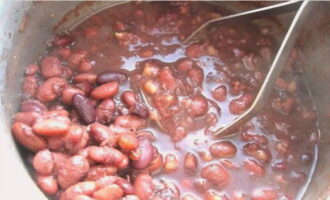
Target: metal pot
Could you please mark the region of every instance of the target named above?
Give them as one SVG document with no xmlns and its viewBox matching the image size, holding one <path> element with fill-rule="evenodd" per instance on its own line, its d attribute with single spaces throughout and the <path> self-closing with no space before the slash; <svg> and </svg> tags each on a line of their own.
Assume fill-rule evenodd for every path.
<svg viewBox="0 0 330 200">
<path fill-rule="evenodd" d="M 45 2 L 41 1 L 33 2 L 0 1 L 0 11 L 1 15 L 0 26 L 0 83 L 0 118 L 1 122 L 0 129 L 0 190 L 1 196 L 14 200 L 19 199 L 47 199 L 34 182 L 30 174 L 26 159 L 22 159 L 25 153 L 15 142 L 11 134 L 10 128 L 11 118 L 19 106 L 20 81 L 23 76 L 24 66 L 36 60 L 46 48 L 47 41 L 54 32 L 66 30 L 87 17 L 101 10 L 119 3 L 115 2 Z M 320 132 L 322 133 L 319 147 L 318 162 L 308 186 L 302 198 L 307 200 L 316 199 L 326 199 L 330 194 L 330 172 L 327 168 L 330 164 L 330 136 L 329 132 L 330 128 L 330 103 L 329 105 L 330 95 L 327 84 L 330 77 L 330 25 L 328 19 L 330 19 L 330 2 L 312 2 L 312 13 L 305 26 L 305 30 L 301 33 L 299 42 L 306 59 L 305 76 L 316 104 L 316 108 L 318 112 Z M 267 24 L 272 26 L 279 39 L 285 31 L 293 14 L 287 14 L 266 20 L 258 20 L 257 24 Z M 261 4 L 253 2 L 246 3 L 232 2 L 216 2 L 235 12 L 255 7 Z"/>
</svg>

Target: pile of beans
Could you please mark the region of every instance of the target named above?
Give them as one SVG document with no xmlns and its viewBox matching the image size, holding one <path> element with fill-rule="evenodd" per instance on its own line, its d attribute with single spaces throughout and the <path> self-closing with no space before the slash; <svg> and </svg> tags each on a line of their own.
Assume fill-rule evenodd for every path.
<svg viewBox="0 0 330 200">
<path fill-rule="evenodd" d="M 293 49 L 282 74 L 278 80 L 268 104 L 262 112 L 238 130 L 239 136 L 220 140 L 212 137 L 213 132 L 247 110 L 252 103 L 276 51 L 276 43 L 268 27 L 258 28 L 250 22 L 211 27 L 204 39 L 185 46 L 180 42 L 203 21 L 226 14 L 222 8 L 199 2 L 135 2 L 121 5 L 104 11 L 88 19 L 69 34 L 58 35 L 53 38 L 46 54 L 37 62 L 26 66 L 23 82 L 20 109 L 13 118 L 12 132 L 16 140 L 32 153 L 32 159 L 27 158 L 34 169 L 33 175 L 41 190 L 51 198 L 57 200 L 191 200 L 199 199 L 215 200 L 289 200 L 295 198 L 308 179 L 315 158 L 314 149 L 318 139 L 315 112 L 302 75 L 302 54 L 297 46 Z M 142 101 L 141 91 L 145 94 L 146 102 Z"/>
</svg>

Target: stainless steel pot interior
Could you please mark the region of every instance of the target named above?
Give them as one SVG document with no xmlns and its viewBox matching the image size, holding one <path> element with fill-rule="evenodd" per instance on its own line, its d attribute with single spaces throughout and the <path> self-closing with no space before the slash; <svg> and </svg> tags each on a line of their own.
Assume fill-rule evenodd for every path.
<svg viewBox="0 0 330 200">
<path fill-rule="evenodd" d="M 25 162 L 20 155 L 27 153 L 15 144 L 10 132 L 11 117 L 18 107 L 20 86 L 20 82 L 23 75 L 24 66 L 37 60 L 47 47 L 46 43 L 52 34 L 54 26 L 67 14 L 66 20 L 57 27 L 56 31 L 63 31 L 94 13 L 119 2 L 79 2 L 73 1 L 59 2 L 31 2 L 9 1 L 0 1 L 0 11 L 1 15 L 0 26 L 0 83 L 0 118 L 2 122 L 0 126 L 0 178 L 0 190 L 1 196 L 14 200 L 19 199 L 47 199 L 32 180 Z M 300 45 L 306 58 L 305 75 L 315 101 L 318 113 L 321 136 L 321 141 L 319 147 L 318 163 L 315 169 L 314 175 L 302 199 L 306 200 L 317 199 L 326 199 L 330 194 L 330 172 L 327 168 L 330 164 L 330 136 L 329 132 L 330 128 L 330 100 L 330 93 L 328 87 L 328 81 L 330 77 L 330 25 L 329 21 L 330 15 L 328 11 L 330 7 L 330 2 L 312 2 L 313 6 L 312 14 L 306 23 L 305 29 L 300 36 Z M 270 20 L 259 20 L 258 24 L 266 24 L 274 28 L 274 34 L 281 37 L 290 21 L 291 14 L 286 14 Z M 235 12 L 255 7 L 260 4 L 253 2 L 245 3 L 233 2 L 216 2 Z M 21 20 L 26 21 L 25 28 Z"/>
</svg>

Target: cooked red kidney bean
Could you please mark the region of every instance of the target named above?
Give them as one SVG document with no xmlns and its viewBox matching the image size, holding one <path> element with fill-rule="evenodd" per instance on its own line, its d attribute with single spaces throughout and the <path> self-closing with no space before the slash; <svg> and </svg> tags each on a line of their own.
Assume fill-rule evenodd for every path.
<svg viewBox="0 0 330 200">
<path fill-rule="evenodd" d="M 31 151 L 36 152 L 46 148 L 46 143 L 43 137 L 37 135 L 33 132 L 31 127 L 23 123 L 19 122 L 15 122 L 12 126 L 12 131 L 15 138 L 20 144 Z"/>
<path fill-rule="evenodd" d="M 162 168 L 163 164 L 163 158 L 162 154 L 158 153 L 157 153 L 153 160 L 151 162 L 148 168 L 149 171 L 152 172 L 156 172 L 160 169 Z"/>
<path fill-rule="evenodd" d="M 54 49 L 54 51 L 50 54 L 53 55 L 58 56 L 60 58 L 64 60 L 66 60 L 71 56 L 72 52 L 69 48 L 65 47 L 60 47 L 56 49 Z"/>
<path fill-rule="evenodd" d="M 17 122 L 21 122 L 30 126 L 31 126 L 42 116 L 39 113 L 35 112 L 19 112 L 15 114 L 14 121 Z"/>
<path fill-rule="evenodd" d="M 186 171 L 186 172 L 191 173 L 197 172 L 196 171 L 198 166 L 198 162 L 197 157 L 193 154 L 189 152 L 189 153 L 186 154 L 184 160 L 184 167 Z"/>
<path fill-rule="evenodd" d="M 162 69 L 161 69 L 157 77 L 158 79 L 158 81 L 163 89 L 166 90 L 173 90 L 176 86 L 177 85 L 176 80 L 173 75 L 173 73 L 171 69 L 167 67 L 166 67 Z"/>
<path fill-rule="evenodd" d="M 92 83 L 86 80 L 79 83 L 76 83 L 75 86 L 81 90 L 83 91 L 86 96 L 89 96 L 90 94 L 93 89 L 93 87 Z"/>
<path fill-rule="evenodd" d="M 265 169 L 259 164 L 257 162 L 253 160 L 249 159 L 249 160 L 244 161 L 244 165 L 245 169 L 251 172 L 253 174 L 251 175 L 263 176 L 265 173 Z"/>
<path fill-rule="evenodd" d="M 56 180 L 54 176 L 50 175 L 50 176 L 37 175 L 36 180 L 37 184 L 38 184 L 42 191 L 49 195 L 55 195 L 58 190 L 58 185 Z"/>
<path fill-rule="evenodd" d="M 147 106 L 145 104 L 141 103 L 135 103 L 134 105 L 130 107 L 130 110 L 129 108 L 130 113 L 134 114 L 144 119 L 148 118 L 149 116 L 149 110 Z"/>
<path fill-rule="evenodd" d="M 134 195 L 126 195 L 126 196 L 121 199 L 123 200 L 140 200 L 138 196 Z"/>
<path fill-rule="evenodd" d="M 110 82 L 116 82 L 123 83 L 127 80 L 127 76 L 124 73 L 111 71 L 106 71 L 108 72 L 104 72 L 98 75 L 97 79 L 97 83 L 100 84 L 102 84 Z"/>
<path fill-rule="evenodd" d="M 211 183 L 205 179 L 200 179 L 202 178 L 195 180 L 193 183 L 194 188 L 199 192 L 201 193 L 205 193 L 211 186 Z"/>
<path fill-rule="evenodd" d="M 121 149 L 121 150 L 126 151 L 126 152 L 131 151 L 137 148 L 138 146 L 138 140 L 135 134 L 123 134 L 119 136 L 118 143 Z"/>
<path fill-rule="evenodd" d="M 78 155 L 76 155 L 67 160 L 66 161 L 63 166 L 59 169 L 58 174 L 58 182 L 61 187 L 61 188 L 65 189 L 77 183 L 86 175 L 89 170 L 89 164 L 87 160 L 83 157 Z"/>
<path fill-rule="evenodd" d="M 207 200 L 228 200 L 228 199 L 225 195 L 221 195 L 215 192 L 216 191 L 208 190 L 205 194 L 205 195 L 204 199 Z"/>
<path fill-rule="evenodd" d="M 60 46 L 61 47 L 71 44 L 74 40 L 74 38 L 68 35 L 62 35 L 60 36 L 56 36 L 53 41 L 52 43 L 56 46 Z"/>
<path fill-rule="evenodd" d="M 80 64 L 81 60 L 87 56 L 87 51 L 83 50 L 78 50 L 80 51 L 73 52 L 69 58 L 68 61 L 70 65 L 75 67 L 76 66 L 79 64 Z"/>
<path fill-rule="evenodd" d="M 66 85 L 67 84 L 65 80 L 57 77 L 52 77 L 54 78 L 51 78 L 46 81 L 39 87 L 36 95 L 39 100 L 43 102 L 49 102 L 54 100 L 62 94 L 62 92 Z"/>
<path fill-rule="evenodd" d="M 272 190 L 274 189 L 263 188 L 259 188 L 254 190 L 253 191 L 251 197 L 252 200 L 273 200 L 277 199 L 277 195 L 276 191 Z"/>
<path fill-rule="evenodd" d="M 100 200 L 118 200 L 122 197 L 124 193 L 123 191 L 118 185 L 114 184 L 110 184 L 110 185 L 104 187 L 100 189 L 93 193 L 93 198 Z"/>
<path fill-rule="evenodd" d="M 114 96 L 118 93 L 119 87 L 119 83 L 117 82 L 109 82 L 104 84 L 103 84 L 93 89 L 91 93 L 91 96 L 96 99 L 105 99 L 110 98 Z"/>
<path fill-rule="evenodd" d="M 57 57 L 53 56 L 48 56 L 50 57 L 45 57 L 41 62 L 41 73 L 43 77 L 47 79 L 47 78 L 56 77 L 61 77 L 62 73 L 62 68 L 60 60 Z"/>
<path fill-rule="evenodd" d="M 132 162 L 132 166 L 136 169 L 143 169 L 147 167 L 150 163 L 154 157 L 155 154 L 154 149 L 149 139 L 145 138 L 147 137 L 140 136 L 139 138 L 138 136 L 138 146 L 137 148 L 141 151 L 141 155 L 139 158 L 139 160 L 136 160 Z"/>
<path fill-rule="evenodd" d="M 70 127 L 70 122 L 69 118 L 61 116 L 61 117 L 52 118 L 48 119 L 39 119 L 33 126 L 33 131 L 37 134 L 47 136 L 52 136 L 66 134 L 68 131 Z"/>
<path fill-rule="evenodd" d="M 115 115 L 116 106 L 115 102 L 111 99 L 105 99 L 98 105 L 95 111 L 96 119 L 96 121 L 102 124 L 108 124 L 114 119 Z"/>
<path fill-rule="evenodd" d="M 212 91 L 212 94 L 213 98 L 219 101 L 225 101 L 227 97 L 227 90 L 226 86 L 222 85 L 221 85 L 217 87 Z"/>
<path fill-rule="evenodd" d="M 85 96 L 81 94 L 75 94 L 73 97 L 73 105 L 77 111 L 81 119 L 82 119 L 84 123 L 89 124 L 94 122 L 95 120 L 95 111 L 94 106 L 93 106 L 91 101 Z"/>
<path fill-rule="evenodd" d="M 127 158 L 127 156 L 123 154 L 123 153 L 116 149 L 108 147 L 104 146 L 106 147 L 95 147 L 90 149 L 88 154 L 91 159 L 97 162 L 107 164 L 112 164 L 120 168 L 122 168 L 127 167 L 124 165 L 129 163 L 125 163 Z"/>
<path fill-rule="evenodd" d="M 188 75 L 189 81 L 192 86 L 202 86 L 202 85 L 204 78 L 204 74 L 203 69 L 202 69 L 199 67 L 195 67 L 191 68 L 188 72 Z"/>
<path fill-rule="evenodd" d="M 152 62 L 147 62 L 144 64 L 143 71 L 143 75 L 149 77 L 156 77 L 158 75 L 160 68 L 156 63 Z"/>
<path fill-rule="evenodd" d="M 115 181 L 116 184 L 121 187 L 124 192 L 126 195 L 133 194 L 134 194 L 134 188 L 132 184 L 128 181 L 125 179 L 119 179 Z"/>
<path fill-rule="evenodd" d="M 201 56 L 206 53 L 206 51 L 204 47 L 204 45 L 200 44 L 193 44 L 191 45 L 186 49 L 185 54 L 190 57 L 193 58 L 197 58 Z"/>
<path fill-rule="evenodd" d="M 51 152 L 47 149 L 39 151 L 34 157 L 33 160 L 33 166 L 35 170 L 39 173 L 43 175 L 50 175 L 53 173 L 54 167 L 54 161 Z"/>
<path fill-rule="evenodd" d="M 200 95 L 192 97 L 188 100 L 187 111 L 191 117 L 198 117 L 206 114 L 208 110 L 208 102 L 206 98 Z"/>
<path fill-rule="evenodd" d="M 79 94 L 84 95 L 84 92 L 81 90 L 76 88 L 68 87 L 64 89 L 62 93 L 62 99 L 63 103 L 65 103 L 67 105 L 71 105 L 72 103 L 73 96 L 76 94 Z"/>
<path fill-rule="evenodd" d="M 252 156 L 261 162 L 268 162 L 270 160 L 271 156 L 269 151 L 261 148 L 257 144 L 253 143 L 246 143 L 248 144 L 244 145 L 243 150 L 247 155 Z"/>
<path fill-rule="evenodd" d="M 85 180 L 90 181 L 95 181 L 101 178 L 106 176 L 115 175 L 118 170 L 118 168 L 112 165 L 98 165 L 96 166 L 92 166 L 89 170 L 86 176 Z"/>
<path fill-rule="evenodd" d="M 118 140 L 118 136 L 107 127 L 101 124 L 97 123 L 93 123 L 90 127 L 90 133 L 93 138 L 96 142 L 101 143 L 105 141 L 107 142 L 107 146 L 116 146 Z"/>
<path fill-rule="evenodd" d="M 235 145 L 232 142 L 228 141 L 221 141 L 213 144 L 209 147 L 209 150 L 212 155 L 216 157 L 225 158 L 227 158 L 234 157 L 237 151 L 237 149 Z"/>
<path fill-rule="evenodd" d="M 39 70 L 39 66 L 35 64 L 30 64 L 29 66 L 28 64 L 25 68 L 25 75 L 29 76 L 30 75 L 35 75 Z"/>
<path fill-rule="evenodd" d="M 114 124 L 122 127 L 125 128 L 131 129 L 135 131 L 143 128 L 147 125 L 147 121 L 136 116 L 132 115 L 128 114 L 130 115 L 124 115 L 117 117 L 114 123 Z"/>
<path fill-rule="evenodd" d="M 22 88 L 23 93 L 23 97 L 27 99 L 34 97 L 35 97 L 38 87 L 38 81 L 36 77 L 34 76 L 26 76 L 23 81 Z"/>
<path fill-rule="evenodd" d="M 97 186 L 95 182 L 93 181 L 84 181 L 86 182 L 81 182 L 74 185 L 65 190 L 65 191 L 61 196 L 60 200 L 70 200 L 75 198 L 76 196 L 81 195 L 91 196 L 97 189 Z"/>
<path fill-rule="evenodd" d="M 177 70 L 182 73 L 185 73 L 189 71 L 193 66 L 194 62 L 190 59 L 184 59 L 180 60 L 177 66 Z"/>
<path fill-rule="evenodd" d="M 187 132 L 186 128 L 179 126 L 181 127 L 177 127 L 174 132 L 172 136 L 171 134 L 171 141 L 176 142 L 180 141 L 187 136 Z"/>
<path fill-rule="evenodd" d="M 86 81 L 90 82 L 91 83 L 95 83 L 97 78 L 97 75 L 93 73 L 81 73 L 73 77 L 74 82 L 76 83 L 80 83 Z"/>
<path fill-rule="evenodd" d="M 210 164 L 201 169 L 201 177 L 206 179 L 215 184 L 220 185 L 218 186 L 223 186 L 229 183 L 230 179 L 230 176 L 226 170 L 221 165 L 217 164 Z"/>
<path fill-rule="evenodd" d="M 130 107 L 134 105 L 139 102 L 139 101 L 138 97 L 136 93 L 132 91 L 127 91 L 123 92 L 121 96 L 121 100 L 126 106 Z"/>
<path fill-rule="evenodd" d="M 245 94 L 236 99 L 231 100 L 229 106 L 229 108 L 230 112 L 236 115 L 242 114 L 244 112 L 248 109 L 251 104 L 253 100 L 252 96 L 247 94 Z"/>
<path fill-rule="evenodd" d="M 154 187 L 155 187 L 152 181 L 152 177 L 148 175 L 142 175 L 144 174 L 137 176 L 134 183 L 134 187 L 135 193 L 140 199 L 141 200 L 147 200 L 154 196 L 153 195 Z"/>
<path fill-rule="evenodd" d="M 86 59 L 82 59 L 80 63 L 78 68 L 80 72 L 81 71 L 82 72 L 86 72 L 90 71 L 93 67 L 93 65 L 90 60 Z"/>
<path fill-rule="evenodd" d="M 37 100 L 26 100 L 21 103 L 21 109 L 20 107 L 21 112 L 33 112 L 42 113 L 46 111 L 47 111 L 47 107 L 44 104 Z"/>
<path fill-rule="evenodd" d="M 70 157 L 68 154 L 59 152 L 52 152 L 51 155 L 52 153 L 52 157 L 54 161 L 54 163 L 55 171 L 57 172 L 62 168 L 65 163 Z"/>
</svg>

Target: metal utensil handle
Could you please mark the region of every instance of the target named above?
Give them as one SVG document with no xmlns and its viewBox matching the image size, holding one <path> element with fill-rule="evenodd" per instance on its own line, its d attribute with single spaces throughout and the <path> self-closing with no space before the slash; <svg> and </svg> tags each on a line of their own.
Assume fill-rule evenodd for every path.
<svg viewBox="0 0 330 200">
<path fill-rule="evenodd" d="M 290 1 L 260 8 L 234 14 L 222 17 L 220 17 L 210 20 L 202 25 L 192 33 L 189 36 L 189 37 L 184 40 L 183 43 L 186 44 L 194 37 L 203 29 L 207 27 L 209 25 L 216 22 L 221 23 L 219 22 L 225 23 L 232 22 L 236 20 L 247 19 L 251 20 L 254 19 L 270 16 L 276 15 L 293 11 L 297 10 L 300 5 L 301 5 L 303 1 L 299 0 L 293 0 L 295 1 Z"/>
<path fill-rule="evenodd" d="M 274 87 L 275 83 L 281 72 L 289 55 L 304 22 L 304 20 L 308 14 L 306 10 L 309 2 L 308 0 L 302 3 L 293 20 L 286 34 L 276 55 L 264 81 L 253 103 L 249 109 L 244 113 L 229 124 L 223 128 L 218 129 L 214 134 L 215 136 L 224 137 L 232 137 L 238 134 L 231 133 L 236 130 L 238 126 L 243 124 L 248 121 L 263 108 L 268 98 Z"/>
</svg>

